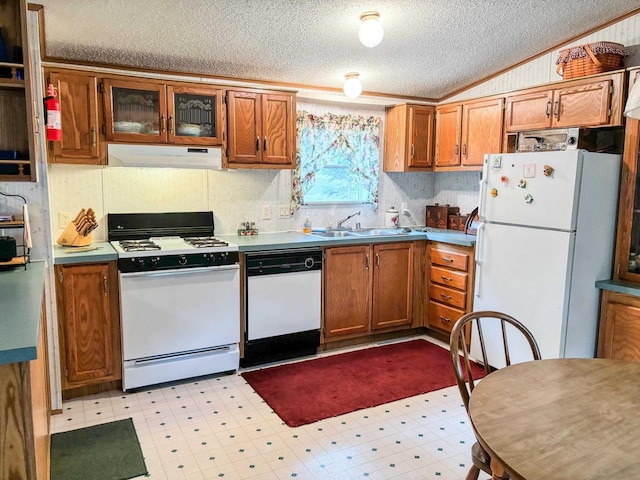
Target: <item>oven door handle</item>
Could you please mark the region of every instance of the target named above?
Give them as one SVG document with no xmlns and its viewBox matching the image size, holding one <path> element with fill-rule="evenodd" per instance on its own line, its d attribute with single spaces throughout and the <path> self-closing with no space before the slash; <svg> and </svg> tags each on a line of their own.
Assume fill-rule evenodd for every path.
<svg viewBox="0 0 640 480">
<path fill-rule="evenodd" d="M 142 272 L 120 273 L 121 277 L 127 278 L 138 277 L 154 277 L 174 275 L 194 274 L 196 273 L 213 271 L 232 270 L 239 270 L 239 266 L 237 263 L 232 265 L 227 265 L 207 267 L 200 267 L 176 269 L 161 271 L 148 271 Z"/>
</svg>

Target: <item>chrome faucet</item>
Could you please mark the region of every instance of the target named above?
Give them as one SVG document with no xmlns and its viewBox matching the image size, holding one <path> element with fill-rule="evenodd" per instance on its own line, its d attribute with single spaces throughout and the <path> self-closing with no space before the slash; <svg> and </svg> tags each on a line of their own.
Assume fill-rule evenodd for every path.
<svg viewBox="0 0 640 480">
<path fill-rule="evenodd" d="M 345 230 L 348 228 L 342 226 L 343 223 L 352 218 L 355 216 L 360 215 L 361 211 L 356 211 L 358 212 L 355 212 L 345 218 L 338 221 L 337 224 L 336 230 Z"/>
</svg>

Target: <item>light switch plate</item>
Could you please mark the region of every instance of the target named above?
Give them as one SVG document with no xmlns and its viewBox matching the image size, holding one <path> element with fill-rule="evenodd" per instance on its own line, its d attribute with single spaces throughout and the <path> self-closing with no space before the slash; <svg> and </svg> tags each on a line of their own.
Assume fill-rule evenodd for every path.
<svg viewBox="0 0 640 480">
<path fill-rule="evenodd" d="M 280 219 L 289 218 L 290 216 L 290 210 L 289 205 L 279 205 L 278 208 L 278 215 Z"/>
<path fill-rule="evenodd" d="M 271 210 L 269 205 L 263 205 L 261 208 L 261 217 L 263 220 L 267 220 L 271 218 Z"/>
</svg>

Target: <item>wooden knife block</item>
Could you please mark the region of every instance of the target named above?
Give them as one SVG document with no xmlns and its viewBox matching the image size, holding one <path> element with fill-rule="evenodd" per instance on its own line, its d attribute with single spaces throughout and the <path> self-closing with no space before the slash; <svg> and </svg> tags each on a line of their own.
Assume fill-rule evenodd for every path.
<svg viewBox="0 0 640 480">
<path fill-rule="evenodd" d="M 58 237 L 57 242 L 59 245 L 68 246 L 77 246 L 77 247 L 90 245 L 92 242 L 92 235 L 83 236 L 79 234 L 76 230 L 76 225 L 72 222 L 70 222 L 60 236 Z"/>
</svg>

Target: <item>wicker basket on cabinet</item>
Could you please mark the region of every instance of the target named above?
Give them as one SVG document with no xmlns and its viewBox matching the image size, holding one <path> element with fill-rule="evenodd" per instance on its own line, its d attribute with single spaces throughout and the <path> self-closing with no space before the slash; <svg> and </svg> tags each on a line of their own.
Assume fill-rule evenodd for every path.
<svg viewBox="0 0 640 480">
<path fill-rule="evenodd" d="M 629 54 L 624 49 L 624 45 L 612 42 L 596 42 L 594 43 L 576 46 L 566 49 L 560 51 L 558 59 L 556 61 L 558 74 L 562 75 L 564 80 L 596 74 L 618 69 L 623 67 L 623 58 Z"/>
</svg>

